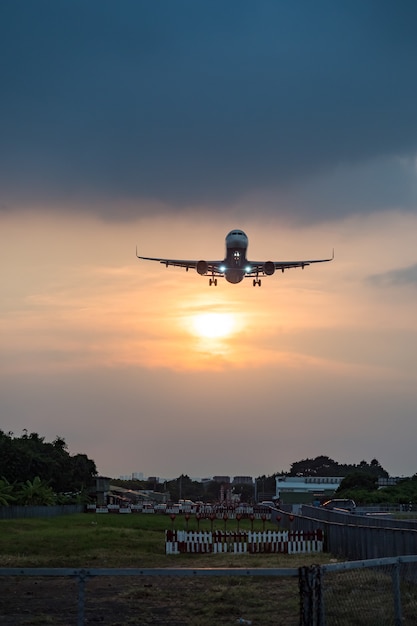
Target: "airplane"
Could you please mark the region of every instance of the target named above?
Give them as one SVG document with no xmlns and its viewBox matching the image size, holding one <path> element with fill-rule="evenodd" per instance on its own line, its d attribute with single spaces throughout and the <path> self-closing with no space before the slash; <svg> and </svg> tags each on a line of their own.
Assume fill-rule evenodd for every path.
<svg viewBox="0 0 417 626">
<path fill-rule="evenodd" d="M 217 279 L 224 277 L 227 282 L 234 284 L 240 283 L 245 278 L 253 278 L 253 287 L 260 286 L 262 282 L 260 276 L 272 276 L 277 269 L 283 272 L 287 269 L 307 266 L 311 264 L 332 261 L 334 257 L 334 250 L 331 258 L 310 260 L 290 261 L 249 261 L 246 256 L 248 245 L 248 237 L 243 231 L 235 229 L 229 232 L 225 238 L 226 248 L 226 257 L 222 260 L 209 261 L 201 260 L 182 260 L 139 256 L 136 248 L 136 257 L 142 260 L 157 261 L 167 266 L 184 267 L 187 272 L 190 268 L 195 270 L 201 275 L 209 275 L 209 285 L 217 286 Z"/>
</svg>

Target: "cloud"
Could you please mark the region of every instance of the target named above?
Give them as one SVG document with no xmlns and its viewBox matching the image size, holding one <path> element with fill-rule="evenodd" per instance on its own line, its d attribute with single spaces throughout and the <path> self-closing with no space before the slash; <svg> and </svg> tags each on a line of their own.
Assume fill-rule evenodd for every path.
<svg viewBox="0 0 417 626">
<path fill-rule="evenodd" d="M 2 150 L 0 157 L 1 207 L 11 210 L 18 205 L 78 205 L 109 218 L 131 217 L 148 214 L 151 201 L 163 212 L 182 209 L 205 210 L 207 206 L 223 211 L 225 206 L 267 193 L 281 199 L 319 175 L 367 162 L 386 163 L 399 156 L 412 157 L 417 151 L 417 128 L 415 124 L 416 82 L 409 78 L 414 75 L 417 46 L 413 25 L 417 16 L 417 6 L 412 2 L 365 1 L 341 5 L 325 0 L 313 4 L 305 0 L 291 3 L 241 1 L 237 4 L 220 1 L 197 3 L 185 0 L 144 3 L 126 0 L 122 8 L 107 0 L 75 1 L 65 4 L 45 0 L 41 4 L 2 2 L 0 20 L 4 26 L 0 46 L 4 63 L 1 76 L 3 97 L 0 103 Z M 294 201 L 260 205 L 258 211 L 321 220 L 330 212 L 320 206 L 319 197 L 300 209 Z M 356 199 L 362 211 L 374 210 L 367 195 L 356 188 L 356 197 L 333 206 L 332 216 L 347 215 Z M 401 193 L 390 202 L 393 207 Z"/>
<path fill-rule="evenodd" d="M 370 276 L 368 280 L 373 284 L 380 287 L 399 286 L 409 285 L 417 287 L 417 264 L 409 266 Z"/>
</svg>

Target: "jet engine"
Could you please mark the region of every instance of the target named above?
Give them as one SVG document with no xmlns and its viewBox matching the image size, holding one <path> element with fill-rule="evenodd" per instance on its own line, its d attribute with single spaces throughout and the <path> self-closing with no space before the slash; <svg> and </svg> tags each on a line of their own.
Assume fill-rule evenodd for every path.
<svg viewBox="0 0 417 626">
<path fill-rule="evenodd" d="M 196 267 L 197 271 L 200 275 L 204 275 L 207 274 L 208 270 L 208 264 L 206 261 L 202 260 L 200 260 L 199 262 L 198 260 Z"/>
<path fill-rule="evenodd" d="M 269 261 L 268 261 L 264 263 L 264 273 L 269 276 L 274 274 L 275 270 L 275 266 L 273 262 Z"/>
</svg>

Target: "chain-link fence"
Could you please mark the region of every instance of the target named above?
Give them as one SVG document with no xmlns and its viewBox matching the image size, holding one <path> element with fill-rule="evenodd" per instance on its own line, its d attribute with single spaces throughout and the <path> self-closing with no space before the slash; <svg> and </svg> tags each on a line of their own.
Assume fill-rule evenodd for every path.
<svg viewBox="0 0 417 626">
<path fill-rule="evenodd" d="M 53 624 L 59 626 L 98 624 L 105 626 L 135 625 L 204 626 L 241 624 L 291 626 L 414 626 L 417 622 L 417 556 L 368 560 L 288 569 L 204 569 L 92 569 L 88 570 L 19 568 L 0 568 L 0 624 L 7 626 L 19 626 Z"/>
<path fill-rule="evenodd" d="M 60 626 L 99 624 L 105 626 L 143 625 L 162 626 L 195 626 L 234 625 L 238 623 L 270 625 L 283 624 L 294 626 L 299 625 L 300 605 L 297 569 L 275 570 L 194 570 L 188 569 L 162 570 L 131 570 L 134 576 L 127 570 L 103 570 L 73 571 L 73 577 L 47 577 L 28 575 L 30 570 L 21 570 L 23 575 L 10 577 L 1 576 L 4 570 L 0 570 L 0 623 L 5 626 L 21 626 L 31 624 L 52 624 Z"/>
<path fill-rule="evenodd" d="M 349 562 L 300 568 L 301 623 L 306 626 L 388 626 L 413 625 L 417 623 L 417 556 L 377 559 L 366 561 Z"/>
</svg>

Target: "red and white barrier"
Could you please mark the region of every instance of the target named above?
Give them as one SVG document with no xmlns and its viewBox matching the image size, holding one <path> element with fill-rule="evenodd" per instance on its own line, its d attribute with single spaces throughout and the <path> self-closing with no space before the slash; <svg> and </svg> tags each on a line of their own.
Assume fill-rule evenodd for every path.
<svg viewBox="0 0 417 626">
<path fill-rule="evenodd" d="M 116 514 L 137 513 L 150 513 L 152 514 L 156 512 L 153 506 L 146 505 L 132 505 L 127 506 L 113 505 L 100 506 L 94 505 L 86 505 L 86 513 L 112 513 Z"/>
<path fill-rule="evenodd" d="M 285 553 L 289 554 L 314 553 L 323 551 L 323 530 L 309 531 L 265 531 L 261 532 L 243 531 L 238 532 L 220 531 L 209 532 L 174 530 L 166 530 L 166 554 L 195 553 Z"/>
<path fill-rule="evenodd" d="M 127 505 L 111 504 L 104 506 L 100 506 L 93 504 L 86 505 L 86 512 L 105 513 L 137 513 L 177 515 L 187 514 L 192 515 L 199 515 L 204 518 L 224 519 L 226 515 L 228 520 L 236 520 L 238 515 L 243 519 L 249 518 L 253 519 L 266 521 L 271 519 L 271 514 L 270 509 L 263 507 L 240 507 L 236 508 L 230 507 L 201 506 L 173 505 L 168 506 L 162 510 L 158 508 L 158 505 L 152 505 L 148 503 L 142 504 L 131 504 Z"/>
</svg>

